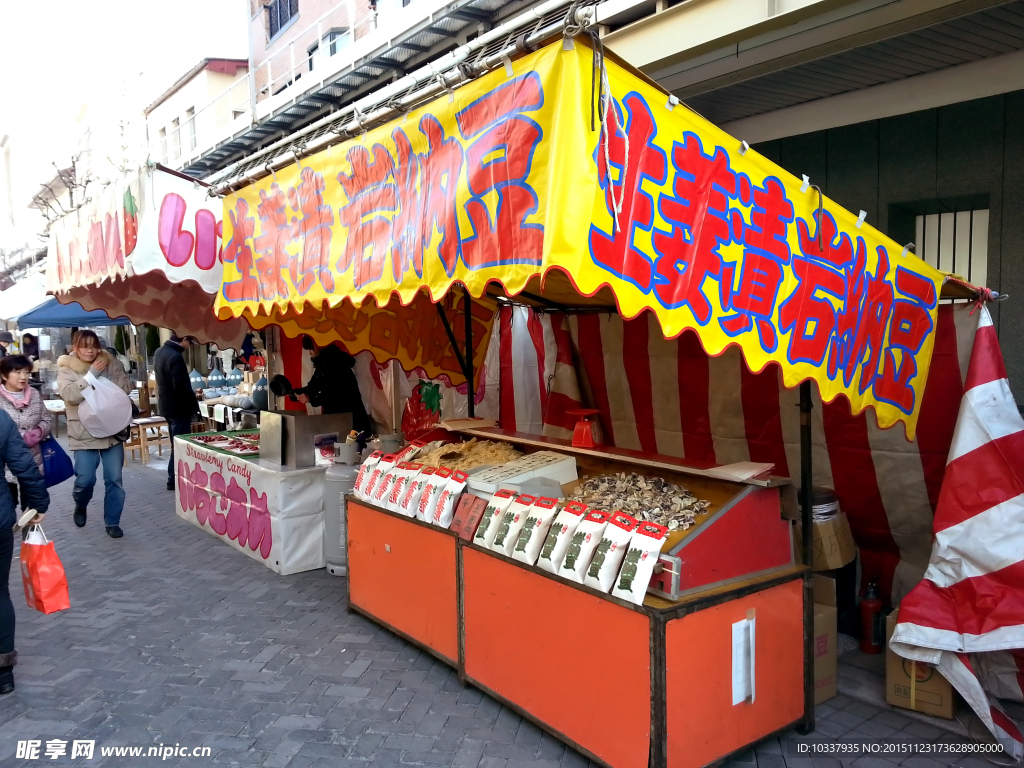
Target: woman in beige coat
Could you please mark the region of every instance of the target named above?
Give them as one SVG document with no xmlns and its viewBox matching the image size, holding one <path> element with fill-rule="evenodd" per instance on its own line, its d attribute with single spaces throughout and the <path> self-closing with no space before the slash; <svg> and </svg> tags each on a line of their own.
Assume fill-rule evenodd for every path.
<svg viewBox="0 0 1024 768">
<path fill-rule="evenodd" d="M 75 476 L 73 498 L 75 503 L 74 522 L 79 527 L 84 527 L 87 519 L 87 506 L 93 495 L 98 467 L 102 464 L 105 487 L 104 502 L 104 521 L 107 533 L 114 539 L 124 536 L 119 524 L 125 497 L 122 479 L 124 456 L 123 443 L 115 437 L 96 438 L 87 431 L 80 421 L 78 410 L 85 398 L 82 393 L 100 377 L 105 377 L 128 394 L 130 387 L 128 377 L 121 363 L 102 349 L 96 333 L 86 330 L 77 332 L 73 337 L 72 354 L 61 356 L 58 361 L 57 385 L 59 394 L 65 402 L 69 445 L 74 452 Z"/>
</svg>

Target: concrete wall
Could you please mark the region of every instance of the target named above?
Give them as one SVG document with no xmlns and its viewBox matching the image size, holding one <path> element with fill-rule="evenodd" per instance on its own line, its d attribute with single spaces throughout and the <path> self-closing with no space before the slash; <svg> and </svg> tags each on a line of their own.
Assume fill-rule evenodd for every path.
<svg viewBox="0 0 1024 768">
<path fill-rule="evenodd" d="M 988 287 L 1010 295 L 1008 300 L 990 305 L 1017 404 L 1024 404 L 1024 90 L 1007 94 L 755 144 L 759 152 L 796 175 L 806 174 L 830 197 L 851 211 L 867 210 L 867 221 L 902 244 L 915 239 L 915 215 L 959 208 L 989 208 L 988 259 Z"/>
</svg>

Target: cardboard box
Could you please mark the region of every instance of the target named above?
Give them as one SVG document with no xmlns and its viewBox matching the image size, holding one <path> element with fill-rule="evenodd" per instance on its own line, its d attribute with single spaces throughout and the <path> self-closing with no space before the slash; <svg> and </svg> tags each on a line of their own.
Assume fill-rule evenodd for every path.
<svg viewBox="0 0 1024 768">
<path fill-rule="evenodd" d="M 820 704 L 837 695 L 837 623 L 836 588 L 834 579 L 817 575 L 814 578 L 814 632 L 813 645 L 815 705 Z"/>
<path fill-rule="evenodd" d="M 813 523 L 813 539 L 814 555 L 812 567 L 817 571 L 831 570 L 839 568 L 853 561 L 856 552 L 851 530 L 845 513 L 841 513 L 828 521 Z"/>
<path fill-rule="evenodd" d="M 892 705 L 947 719 L 953 719 L 955 711 L 954 691 L 952 685 L 930 664 L 923 662 L 916 662 L 902 658 L 887 647 L 895 629 L 898 611 L 894 611 L 886 619 L 886 676 L 887 702 Z M 911 674 L 915 676 L 916 682 L 912 681 Z"/>
</svg>

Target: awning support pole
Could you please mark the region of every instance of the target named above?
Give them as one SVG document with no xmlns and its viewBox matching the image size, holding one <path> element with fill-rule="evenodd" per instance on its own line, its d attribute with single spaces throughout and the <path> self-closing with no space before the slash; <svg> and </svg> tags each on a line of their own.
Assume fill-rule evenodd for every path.
<svg viewBox="0 0 1024 768">
<path fill-rule="evenodd" d="M 801 501 L 801 522 L 803 561 L 809 568 L 813 564 L 812 467 L 812 427 L 811 416 L 812 406 L 811 381 L 805 381 L 800 384 L 799 405 L 800 413 Z M 814 615 L 812 574 L 806 574 L 804 581 L 804 692 L 805 712 L 803 722 L 799 730 L 804 735 L 815 730 L 814 699 L 813 636 Z"/>
<path fill-rule="evenodd" d="M 440 303 L 436 303 L 435 306 L 447 335 L 461 370 L 468 381 L 471 377 L 471 373 L 467 368 L 466 363 L 446 314 Z"/>
<path fill-rule="evenodd" d="M 465 331 L 465 350 L 464 354 L 467 385 L 468 407 L 468 418 L 475 418 L 475 397 L 473 355 L 472 322 L 472 300 L 468 289 L 465 293 L 464 315 Z"/>
</svg>

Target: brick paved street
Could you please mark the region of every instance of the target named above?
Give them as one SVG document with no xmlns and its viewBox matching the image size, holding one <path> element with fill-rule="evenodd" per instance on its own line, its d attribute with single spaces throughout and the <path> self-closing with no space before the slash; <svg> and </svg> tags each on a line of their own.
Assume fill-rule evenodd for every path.
<svg viewBox="0 0 1024 768">
<path fill-rule="evenodd" d="M 17 693 L 0 699 L 0 767 L 37 764 L 146 765 L 154 759 L 99 756 L 100 746 L 157 744 L 212 747 L 210 758 L 169 758 L 160 765 L 228 765 L 280 767 L 417 765 L 494 768 L 586 766 L 588 761 L 475 689 L 461 687 L 453 670 L 344 608 L 343 581 L 321 570 L 283 578 L 176 517 L 161 471 L 130 462 L 124 474 L 128 500 L 122 524 L 126 536 L 117 542 L 105 536 L 96 499 L 84 530 L 71 524 L 70 482 L 56 491 L 46 528 L 63 559 L 71 587 L 72 610 L 45 617 L 24 607 L 17 561 L 10 577 L 18 618 Z M 888 737 L 930 741 L 954 737 L 902 715 L 841 696 L 818 708 L 819 734 L 855 738 Z M 95 760 L 17 760 L 14 756 L 18 739 L 96 739 Z M 734 767 L 839 766 L 838 760 L 800 760 L 785 755 L 777 738 L 733 760 Z M 943 764 L 984 765 L 978 760 L 910 758 L 902 762 L 908 768 L 932 768 Z M 861 758 L 854 766 L 886 768 L 899 762 Z"/>
</svg>

